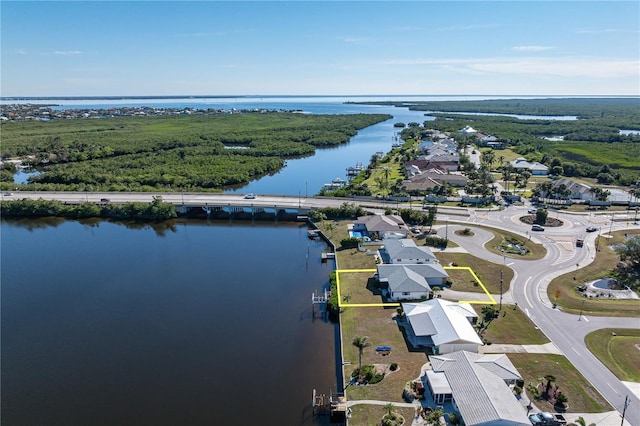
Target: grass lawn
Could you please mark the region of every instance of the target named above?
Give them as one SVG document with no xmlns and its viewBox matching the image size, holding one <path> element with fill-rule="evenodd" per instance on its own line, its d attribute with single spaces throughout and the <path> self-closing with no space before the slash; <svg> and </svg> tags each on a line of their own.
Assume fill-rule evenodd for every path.
<svg viewBox="0 0 640 426">
<path fill-rule="evenodd" d="M 356 336 L 366 336 L 371 346 L 364 348 L 362 358 L 362 365 L 398 363 L 398 370 L 388 373 L 382 381 L 374 385 L 358 386 L 349 386 L 346 390 L 348 400 L 369 399 L 398 402 L 403 402 L 402 395 L 406 382 L 414 379 L 419 376 L 421 367 L 429 360 L 424 352 L 410 352 L 405 341 L 403 334 L 393 318 L 396 313 L 395 308 L 367 307 L 363 308 L 346 308 L 341 314 L 344 361 L 352 364 L 345 366 L 345 378 L 349 379 L 354 369 L 358 368 L 359 350 L 351 343 Z M 383 356 L 376 353 L 375 346 L 389 346 L 393 349 L 389 355 Z"/>
<path fill-rule="evenodd" d="M 379 307 L 349 308 L 344 309 L 340 316 L 342 330 L 344 361 L 351 364 L 343 366 L 347 382 L 354 369 L 358 368 L 359 349 L 351 343 L 356 336 L 366 336 L 370 345 L 363 350 L 362 365 L 374 364 L 386 366 L 397 362 L 399 369 L 394 372 L 388 371 L 382 382 L 372 385 L 347 387 L 346 392 L 348 400 L 370 399 L 403 403 L 402 394 L 406 383 L 418 377 L 421 368 L 428 360 L 426 352 L 410 350 L 401 331 L 394 320 L 396 309 Z M 532 354 L 510 354 L 509 356 L 528 382 L 536 382 L 538 378 L 551 373 L 558 377 L 558 383 L 568 397 L 571 411 L 593 412 L 606 411 L 612 409 L 563 356 Z M 548 340 L 528 319 L 520 310 L 510 306 L 502 309 L 506 314 L 494 320 L 485 331 L 484 337 L 493 343 L 522 344 L 544 344 Z M 504 268 L 504 292 L 513 277 L 513 270 L 464 253 L 437 253 L 438 258 L 444 265 L 452 262 L 471 267 L 492 293 L 499 291 L 500 269 Z M 374 299 L 377 303 L 381 300 L 372 288 L 367 288 L 372 274 L 365 273 L 341 274 L 341 283 L 348 287 L 350 303 L 356 303 L 355 298 Z M 376 268 L 374 258 L 354 249 L 337 249 L 337 259 L 340 270 Z M 352 424 L 376 424 L 385 412 L 381 406 L 355 406 L 351 420 Z M 347 226 L 352 220 L 338 221 L 325 221 L 320 225 L 335 242 L 348 236 Z M 389 346 L 393 349 L 389 355 L 383 356 L 375 353 L 375 346 Z M 396 408 L 408 419 L 412 418 L 413 410 L 405 415 L 404 409 Z M 553 407 L 544 406 L 545 402 L 536 402 L 542 409 L 552 411 Z M 328 229 L 322 225 L 331 224 Z"/>
<path fill-rule="evenodd" d="M 377 425 L 381 424 L 382 418 L 386 413 L 384 406 L 376 405 L 362 405 L 351 406 L 352 413 L 352 417 L 349 421 L 350 424 L 355 425 Z M 398 407 L 394 407 L 393 411 L 403 416 L 405 420 L 405 425 L 409 425 L 414 417 L 415 415 L 415 410 L 411 408 Z"/>
<path fill-rule="evenodd" d="M 503 293 L 509 290 L 510 283 L 514 276 L 513 270 L 502 265 L 493 263 L 466 253 L 457 253 L 435 252 L 436 256 L 442 265 L 446 266 L 455 263 L 459 266 L 466 266 L 470 267 L 482 282 L 489 292 L 493 294 L 500 294 L 500 271 L 503 270 Z M 451 289 L 455 291 L 461 291 L 484 292 L 480 286 L 476 287 L 471 283 L 472 276 L 467 271 L 461 271 L 449 270 L 447 272 L 450 276 L 453 283 Z"/>
<path fill-rule="evenodd" d="M 544 344 L 550 341 L 534 324 L 518 306 L 503 306 L 502 314 L 497 318 L 491 320 L 480 336 L 488 342 L 498 344 Z M 474 306 L 479 317 L 482 317 L 481 306 Z"/>
<path fill-rule="evenodd" d="M 376 272 L 341 272 L 339 277 L 340 283 L 340 294 L 344 303 L 357 304 L 372 304 L 385 302 L 382 297 L 382 293 L 376 286 L 376 280 L 372 277 Z M 366 282 L 366 286 L 361 285 Z"/>
<path fill-rule="evenodd" d="M 610 275 L 616 264 L 619 260 L 619 256 L 610 247 L 622 241 L 625 233 L 632 235 L 640 233 L 639 230 L 613 231 L 613 238 L 607 239 L 601 237 L 596 259 L 589 265 L 555 278 L 550 283 L 547 290 L 549 297 L 553 301 L 566 312 L 577 314 L 581 311 L 586 315 L 636 317 L 640 317 L 640 299 L 624 300 L 600 299 L 586 298 L 581 296 L 575 287 Z M 559 297 L 555 297 L 556 291 L 560 292 Z"/>
<path fill-rule="evenodd" d="M 528 383 L 538 384 L 544 381 L 544 376 L 551 374 L 556 377 L 556 383 L 568 398 L 568 411 L 590 413 L 611 411 L 613 409 L 607 402 L 572 365 L 567 358 L 561 355 L 547 354 L 531 354 L 519 353 L 507 355 L 522 376 L 525 382 L 525 388 Z M 543 400 L 534 400 L 533 402 L 540 410 L 554 412 L 555 410 L 552 405 Z"/>
<path fill-rule="evenodd" d="M 619 329 L 603 329 L 597 330 L 589 334 L 585 337 L 585 341 L 590 351 L 619 379 L 623 381 L 627 381 L 640 382 L 640 329 Z"/>
</svg>

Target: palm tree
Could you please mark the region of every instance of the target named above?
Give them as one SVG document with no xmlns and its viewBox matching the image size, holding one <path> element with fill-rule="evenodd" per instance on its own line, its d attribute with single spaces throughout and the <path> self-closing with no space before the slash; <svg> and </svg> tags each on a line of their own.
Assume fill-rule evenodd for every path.
<svg viewBox="0 0 640 426">
<path fill-rule="evenodd" d="M 554 375 L 549 374 L 549 375 L 544 376 L 544 379 L 547 380 L 547 383 L 545 387 L 545 395 L 547 395 L 548 396 L 551 389 L 552 383 L 555 382 L 556 378 Z"/>
<path fill-rule="evenodd" d="M 355 336 L 352 342 L 353 345 L 358 348 L 359 352 L 359 371 L 361 370 L 362 366 L 362 355 L 365 347 L 371 346 L 371 342 L 368 342 L 368 337 L 366 336 Z"/>
<path fill-rule="evenodd" d="M 387 412 L 387 416 L 391 417 L 394 407 L 395 407 L 393 403 L 389 402 L 390 403 L 385 404 L 383 408 Z"/>
</svg>

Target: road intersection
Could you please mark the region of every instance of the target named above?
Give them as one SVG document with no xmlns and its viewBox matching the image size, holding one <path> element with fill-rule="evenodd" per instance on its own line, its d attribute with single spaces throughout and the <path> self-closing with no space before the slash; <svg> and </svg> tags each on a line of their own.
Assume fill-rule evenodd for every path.
<svg viewBox="0 0 640 426">
<path fill-rule="evenodd" d="M 640 395 L 637 387 L 631 388 L 616 378 L 585 346 L 584 337 L 592 331 L 603 328 L 640 328 L 640 318 L 602 317 L 568 314 L 553 306 L 547 295 L 546 288 L 553 278 L 589 264 L 596 258 L 596 236 L 620 230 L 640 229 L 640 225 L 636 224 L 632 215 L 615 214 L 572 214 L 560 211 L 550 210 L 549 215 L 564 222 L 562 226 L 555 228 L 547 227 L 544 232 L 532 232 L 529 227 L 518 219 L 532 207 L 513 205 L 503 209 L 467 209 L 442 207 L 438 209 L 438 219 L 446 221 L 445 227 L 438 230 L 472 254 L 496 263 L 504 263 L 516 272 L 510 286 L 510 296 L 593 386 L 600 392 L 619 413 L 623 413 L 626 396 L 629 402 L 625 415 L 626 422 L 634 426 L 640 426 Z M 313 208 L 338 207 L 346 202 L 357 204 L 374 211 L 397 207 L 409 207 L 405 204 L 368 199 L 286 196 L 258 194 L 255 199 L 245 199 L 244 194 L 230 193 L 215 194 L 205 193 L 100 193 L 78 192 L 7 192 L 0 194 L 0 200 L 10 200 L 23 198 L 57 200 L 69 203 L 90 202 L 101 203 L 105 198 L 114 203 L 135 202 L 150 202 L 159 195 L 165 202 L 192 207 L 207 205 L 259 206 L 309 210 Z M 492 236 L 490 232 L 474 225 L 504 229 L 543 244 L 548 252 L 543 259 L 531 261 L 508 258 L 492 253 L 485 249 L 484 245 Z M 454 234 L 456 227 L 472 227 L 477 238 L 463 239 Z M 577 238 L 584 239 L 584 247 L 577 249 L 574 244 Z M 598 233 L 586 233 L 588 226 L 597 227 Z M 410 208 L 421 209 L 421 203 L 414 203 Z"/>
</svg>

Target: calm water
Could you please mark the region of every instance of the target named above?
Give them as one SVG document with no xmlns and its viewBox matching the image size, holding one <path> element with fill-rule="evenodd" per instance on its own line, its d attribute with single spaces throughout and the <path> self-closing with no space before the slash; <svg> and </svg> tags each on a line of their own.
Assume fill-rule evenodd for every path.
<svg viewBox="0 0 640 426">
<path fill-rule="evenodd" d="M 2 425 L 171 425 L 316 424 L 311 417 L 310 404 L 313 387 L 324 393 L 336 388 L 335 345 L 335 325 L 312 316 L 311 293 L 325 286 L 333 266 L 319 261 L 325 244 L 308 240 L 305 227 L 298 224 L 205 223 L 201 222 L 178 223 L 168 229 L 132 229 L 113 223 L 48 222 L 31 220 L 22 222 L 4 221 L 0 224 L 2 256 Z"/>
<path fill-rule="evenodd" d="M 168 425 L 321 424 L 311 418 L 311 393 L 314 388 L 323 393 L 336 388 L 335 325 L 312 317 L 310 294 L 326 285 L 332 265 L 319 263 L 324 244 L 308 240 L 304 226 L 269 223 L 178 223 L 168 229 L 132 228 L 106 222 L 89 223 L 32 221 L 1 222 L 2 425 Z M 402 108 L 342 104 L 349 100 L 388 100 L 369 98 L 269 98 L 265 99 L 155 100 L 65 101 L 64 107 L 87 108 L 142 105 L 181 107 L 299 109 L 309 113 L 390 113 L 394 118 L 361 131 L 346 146 L 316 151 L 315 156 L 288 161 L 286 169 L 240 188 L 243 192 L 312 195 L 333 178 L 345 177 L 346 167 L 367 163 L 376 151 L 388 152 L 393 142 L 393 123 L 429 120 L 421 113 Z M 430 101 L 447 97 L 424 97 Z"/>
<path fill-rule="evenodd" d="M 313 114 L 342 114 L 375 113 L 390 114 L 394 118 L 359 131 L 349 143 L 335 148 L 319 149 L 314 156 L 298 159 L 288 159 L 286 168 L 277 173 L 226 191 L 258 194 L 311 195 L 317 194 L 324 184 L 337 177 L 346 179 L 346 169 L 359 163 L 365 165 L 369 163 L 371 156 L 377 152 L 386 153 L 392 149 L 393 137 L 397 129 L 392 126 L 397 122 L 416 122 L 421 123 L 436 119 L 431 116 L 426 116 L 424 111 L 410 111 L 406 108 L 388 106 L 351 104 L 346 102 L 400 101 L 470 100 L 503 99 L 509 97 L 501 96 L 355 96 L 351 97 L 339 96 L 292 96 L 286 97 L 267 96 L 263 97 L 158 99 L 58 100 L 28 101 L 28 103 L 56 104 L 55 109 L 96 109 L 120 107 L 149 106 L 159 108 L 189 108 L 238 109 L 298 110 Z M 4 100 L 0 103 L 9 103 Z"/>
</svg>

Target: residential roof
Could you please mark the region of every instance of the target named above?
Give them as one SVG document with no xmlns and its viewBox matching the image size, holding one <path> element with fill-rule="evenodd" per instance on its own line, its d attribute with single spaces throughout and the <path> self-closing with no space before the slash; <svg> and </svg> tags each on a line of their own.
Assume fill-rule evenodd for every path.
<svg viewBox="0 0 640 426">
<path fill-rule="evenodd" d="M 536 162 L 531 163 L 521 157 L 509 163 L 516 169 L 528 169 L 532 171 L 537 170 L 548 171 L 548 167 L 540 163 Z"/>
<path fill-rule="evenodd" d="M 413 239 L 405 238 L 399 239 L 385 240 L 383 249 L 389 257 L 389 259 L 425 259 L 431 261 L 435 261 L 436 257 L 427 246 L 417 247 Z"/>
<path fill-rule="evenodd" d="M 452 394 L 452 391 L 446 378 L 444 372 L 439 371 L 427 370 L 426 372 L 431 388 L 435 394 Z"/>
<path fill-rule="evenodd" d="M 359 217 L 355 223 L 364 224 L 369 232 L 387 232 L 403 230 L 408 232 L 408 228 L 401 217 L 396 215 L 369 215 Z"/>
<path fill-rule="evenodd" d="M 477 130 L 473 129 L 472 127 L 467 125 L 462 129 L 458 132 L 463 133 L 477 133 Z"/>
<path fill-rule="evenodd" d="M 464 421 L 467 426 L 487 424 L 500 421 L 515 425 L 531 425 L 523 408 L 517 401 L 514 395 L 501 377 L 485 367 L 492 364 L 486 364 L 477 361 L 484 356 L 464 351 L 460 351 L 439 356 L 430 356 L 431 364 L 435 372 L 443 372 L 452 391 L 453 397 Z"/>
<path fill-rule="evenodd" d="M 446 278 L 448 275 L 441 265 L 435 264 L 412 264 L 408 265 L 398 264 L 381 264 L 377 266 L 379 279 L 381 281 L 388 282 L 390 290 L 394 292 L 409 292 L 432 291 L 428 281 L 429 278 Z"/>
<path fill-rule="evenodd" d="M 482 341 L 467 318 L 477 317 L 472 307 L 467 303 L 450 302 L 439 298 L 417 303 L 408 303 L 402 304 L 405 314 L 414 332 L 417 337 L 430 336 L 435 346 L 451 343 L 474 343 L 482 346 Z"/>
</svg>

